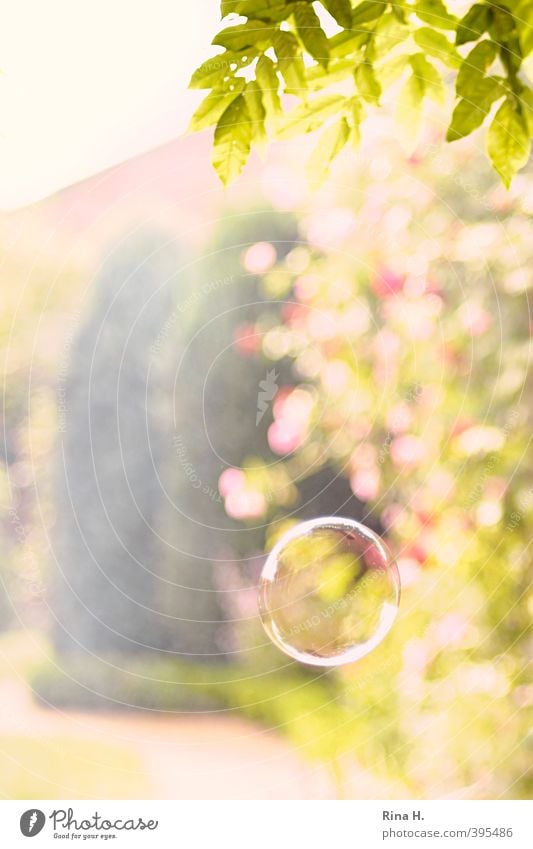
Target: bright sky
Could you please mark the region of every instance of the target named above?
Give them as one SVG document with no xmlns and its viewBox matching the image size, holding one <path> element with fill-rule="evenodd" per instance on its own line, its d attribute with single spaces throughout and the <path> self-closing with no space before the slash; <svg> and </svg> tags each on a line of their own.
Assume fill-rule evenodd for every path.
<svg viewBox="0 0 533 849">
<path fill-rule="evenodd" d="M 189 92 L 186 88 L 191 71 L 209 54 L 209 44 L 219 22 L 219 0 L 0 0 L 0 209 L 9 209 L 31 203 L 57 190 L 178 136 L 184 131 L 201 92 Z"/>
</svg>

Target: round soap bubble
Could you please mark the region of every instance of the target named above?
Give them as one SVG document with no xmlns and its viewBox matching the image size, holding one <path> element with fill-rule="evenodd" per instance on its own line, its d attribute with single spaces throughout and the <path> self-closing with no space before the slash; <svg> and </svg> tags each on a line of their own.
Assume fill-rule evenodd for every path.
<svg viewBox="0 0 533 849">
<path fill-rule="evenodd" d="M 267 559 L 261 576 L 259 592 L 259 608 L 264 628 L 274 644 L 290 656 L 302 662 L 318 666 L 337 666 L 358 660 L 374 649 L 388 633 L 396 617 L 400 595 L 400 580 L 396 564 L 383 542 L 373 531 L 356 521 L 337 517 L 326 517 L 300 523 L 283 536 L 274 547 Z"/>
</svg>

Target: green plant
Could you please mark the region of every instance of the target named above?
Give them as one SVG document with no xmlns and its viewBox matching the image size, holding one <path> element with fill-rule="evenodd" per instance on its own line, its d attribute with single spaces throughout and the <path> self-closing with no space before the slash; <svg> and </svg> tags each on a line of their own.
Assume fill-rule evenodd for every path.
<svg viewBox="0 0 533 849">
<path fill-rule="evenodd" d="M 516 172 L 528 161 L 533 124 L 533 93 L 523 77 L 523 62 L 533 49 L 533 1 L 525 0 L 509 5 L 487 2 L 474 3 L 461 18 L 450 13 L 442 0 L 364 0 L 353 7 L 350 0 L 321 0 L 320 4 L 303 0 L 221 0 L 221 15 L 228 23 L 212 40 L 223 52 L 205 61 L 194 73 L 189 86 L 210 91 L 192 117 L 191 128 L 194 132 L 215 125 L 212 162 L 224 185 L 240 174 L 253 145 L 263 144 L 267 138 L 289 138 L 324 128 L 309 166 L 316 181 L 326 174 L 330 163 L 347 143 L 357 144 L 368 108 L 379 106 L 386 93 L 395 91 L 400 81 L 399 108 L 403 121 L 418 122 L 426 99 L 445 100 L 445 81 L 455 77 L 455 101 L 446 137 L 450 141 L 461 139 L 480 127 L 490 114 L 487 146 L 489 158 L 507 188 Z M 280 94 L 294 95 L 301 102 L 287 111 Z M 328 36 L 324 28 L 337 30 Z"/>
</svg>

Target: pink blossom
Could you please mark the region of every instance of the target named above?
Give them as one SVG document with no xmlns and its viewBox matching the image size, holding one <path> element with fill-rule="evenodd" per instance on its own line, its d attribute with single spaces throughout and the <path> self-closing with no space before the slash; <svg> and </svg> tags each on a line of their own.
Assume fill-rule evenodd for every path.
<svg viewBox="0 0 533 849">
<path fill-rule="evenodd" d="M 294 389 L 292 386 L 283 386 L 279 388 L 273 401 L 273 408 L 272 406 L 273 414 L 275 419 L 281 418 L 285 413 L 286 403 Z"/>
<path fill-rule="evenodd" d="M 334 394 L 340 394 L 347 386 L 350 375 L 350 370 L 347 364 L 341 360 L 334 360 L 326 364 L 322 374 L 322 381 L 326 390 Z"/>
<path fill-rule="evenodd" d="M 311 245 L 323 251 L 333 250 L 341 246 L 347 239 L 355 234 L 357 223 L 356 217 L 352 210 L 345 208 L 334 208 L 327 210 L 322 210 L 314 214 L 307 223 L 307 237 Z"/>
<path fill-rule="evenodd" d="M 303 441 L 304 435 L 302 429 L 298 423 L 292 422 L 286 418 L 281 418 L 272 423 L 268 430 L 267 436 L 270 447 L 276 453 L 282 455 L 291 453 L 297 449 Z"/>
<path fill-rule="evenodd" d="M 382 328 L 376 335 L 374 341 L 375 352 L 378 358 L 387 362 L 393 360 L 401 347 L 401 343 L 399 337 L 394 332 L 387 328 Z"/>
<path fill-rule="evenodd" d="M 412 435 L 402 435 L 395 438 L 391 444 L 391 457 L 394 464 L 398 467 L 413 469 L 420 465 L 426 455 L 426 447 L 420 438 Z"/>
<path fill-rule="evenodd" d="M 430 655 L 427 645 L 421 640 L 413 639 L 407 643 L 404 649 L 403 654 L 404 669 L 407 673 L 418 675 L 422 674 L 430 660 Z"/>
<path fill-rule="evenodd" d="M 261 343 L 261 336 L 254 324 L 243 324 L 236 328 L 234 332 L 234 346 L 241 355 L 246 356 L 251 356 L 259 350 Z"/>
<path fill-rule="evenodd" d="M 408 429 L 412 422 L 412 414 L 407 404 L 403 403 L 399 403 L 392 407 L 388 413 L 387 418 L 387 426 L 390 431 L 394 433 L 402 432 Z"/>
<path fill-rule="evenodd" d="M 237 519 L 254 519 L 262 517 L 266 510 L 266 501 L 264 495 L 256 490 L 248 489 L 245 489 L 228 494 L 225 500 L 225 510 L 230 517 Z"/>
<path fill-rule="evenodd" d="M 399 505 L 394 503 L 387 506 L 383 511 L 381 516 L 381 520 L 385 529 L 389 530 L 396 526 L 403 518 L 405 514 L 404 509 Z"/>
<path fill-rule="evenodd" d="M 231 494 L 243 490 L 246 484 L 246 478 L 244 473 L 242 470 L 234 468 L 228 468 L 222 472 L 219 479 L 218 486 L 220 494 L 225 498 Z"/>
<path fill-rule="evenodd" d="M 378 297 L 383 298 L 395 295 L 402 291 L 404 283 L 404 277 L 387 268 L 382 268 L 378 270 L 372 282 L 372 287 L 375 293 Z"/>
<path fill-rule="evenodd" d="M 492 318 L 489 312 L 478 304 L 465 302 L 459 310 L 459 316 L 463 326 L 471 336 L 480 336 L 488 330 L 492 323 Z"/>
<path fill-rule="evenodd" d="M 319 288 L 319 279 L 316 275 L 310 274 L 305 274 L 297 278 L 293 287 L 296 298 L 301 301 L 308 301 L 313 299 L 317 295 Z"/>
<path fill-rule="evenodd" d="M 358 336 L 365 332 L 370 325 L 370 314 L 368 308 L 364 304 L 356 302 L 350 305 L 340 317 L 341 329 L 344 334 L 351 336 Z"/>
<path fill-rule="evenodd" d="M 309 315 L 307 323 L 308 331 L 311 337 L 318 340 L 326 340 L 335 338 L 338 330 L 338 324 L 337 319 L 334 313 L 330 311 L 312 311 Z"/>
<path fill-rule="evenodd" d="M 379 493 L 380 479 L 380 474 L 378 468 L 370 468 L 368 469 L 362 469 L 354 473 L 350 479 L 350 485 L 355 495 L 363 501 L 370 501 L 375 499 Z"/>
<path fill-rule="evenodd" d="M 377 452 L 375 447 L 372 443 L 368 442 L 367 443 L 363 443 L 355 448 L 350 459 L 350 464 L 354 471 L 361 469 L 367 469 L 375 467 L 377 456 Z"/>
<path fill-rule="evenodd" d="M 247 249 L 244 254 L 242 261 L 243 266 L 250 274 L 262 274 L 269 270 L 275 264 L 277 257 L 275 246 L 268 242 L 258 242 Z"/>
<path fill-rule="evenodd" d="M 436 639 L 440 647 L 444 647 L 456 645 L 460 643 L 466 634 L 468 627 L 468 622 L 464 617 L 456 613 L 452 613 L 439 620 L 435 625 L 435 633 Z"/>
<path fill-rule="evenodd" d="M 402 557 L 397 560 L 397 564 L 400 576 L 401 587 L 407 587 L 415 583 L 421 573 L 420 565 L 417 560 L 409 557 Z"/>
</svg>

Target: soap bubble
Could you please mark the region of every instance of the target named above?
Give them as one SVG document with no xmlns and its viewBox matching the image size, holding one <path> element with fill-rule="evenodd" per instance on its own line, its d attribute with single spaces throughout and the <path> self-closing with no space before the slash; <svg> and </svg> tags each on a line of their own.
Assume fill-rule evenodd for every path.
<svg viewBox="0 0 533 849">
<path fill-rule="evenodd" d="M 274 547 L 267 559 L 261 577 L 259 592 L 259 607 L 264 628 L 275 645 L 290 656 L 302 662 L 318 666 L 337 666 L 358 660 L 374 649 L 388 633 L 396 617 L 400 594 L 400 581 L 397 566 L 381 539 L 370 529 L 351 519 L 326 517 L 300 523 L 283 536 Z"/>
</svg>

